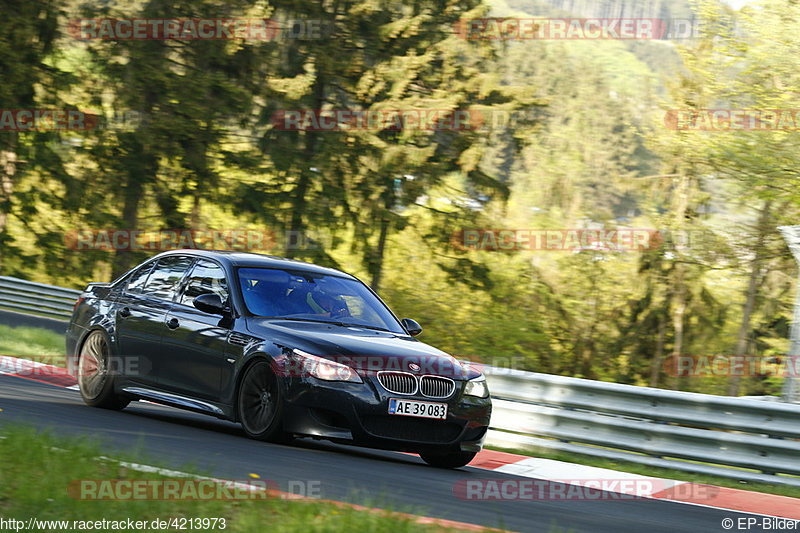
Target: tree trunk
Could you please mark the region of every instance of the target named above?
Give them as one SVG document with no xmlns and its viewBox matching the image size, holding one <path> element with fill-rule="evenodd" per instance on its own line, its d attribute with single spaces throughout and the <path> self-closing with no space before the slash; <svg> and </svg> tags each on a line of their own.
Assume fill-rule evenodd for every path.
<svg viewBox="0 0 800 533">
<path fill-rule="evenodd" d="M 761 244 L 770 229 L 768 225 L 770 220 L 771 200 L 766 200 L 760 212 L 754 243 L 755 251 L 754 258 L 750 266 L 750 270 L 743 308 L 742 320 L 738 332 L 734 356 L 744 356 L 751 355 L 746 353 L 751 329 L 751 323 L 759 288 L 759 279 L 761 278 L 764 253 L 764 248 Z M 741 376 L 732 373 L 729 380 L 728 395 L 733 396 L 738 396 L 740 387 Z"/>
<path fill-rule="evenodd" d="M 136 174 L 129 173 L 127 177 L 127 182 L 124 188 L 122 219 L 126 230 L 131 231 L 138 229 L 139 203 L 143 191 L 141 182 Z M 126 249 L 117 249 L 115 253 L 112 265 L 112 279 L 115 279 L 131 268 L 134 260 L 131 251 Z"/>
<path fill-rule="evenodd" d="M 305 233 L 305 223 L 304 218 L 307 202 L 306 196 L 310 183 L 310 177 L 307 170 L 301 173 L 292 194 L 292 210 L 289 228 L 289 233 L 286 240 L 286 246 L 285 251 L 286 257 L 292 258 L 297 256 L 299 251 L 299 247 L 303 246 L 306 240 Z"/>
<path fill-rule="evenodd" d="M 17 134 L 12 132 L 5 132 L 9 136 L 0 151 L 0 246 L 2 246 L 3 238 L 6 228 L 11 207 L 11 202 L 14 186 L 14 179 L 17 169 L 17 155 L 16 151 L 17 141 Z M 0 253 L 0 271 L 2 271 L 3 263 L 2 264 L 3 257 Z"/>
<path fill-rule="evenodd" d="M 378 242 L 373 263 L 372 264 L 372 275 L 370 287 L 377 292 L 379 289 L 381 281 L 386 242 L 388 237 L 389 225 L 389 221 L 387 217 L 382 217 L 380 224 L 380 230 Z"/>
<path fill-rule="evenodd" d="M 373 290 L 378 291 L 382 278 L 382 274 L 385 255 L 386 244 L 391 227 L 391 212 L 396 203 L 395 188 L 395 183 L 393 178 L 387 178 L 383 184 L 384 188 L 382 195 L 383 204 L 382 206 L 383 210 L 380 220 L 378 243 L 374 251 L 369 251 L 370 255 L 368 258 L 367 266 L 371 274 L 371 286 Z"/>
<path fill-rule="evenodd" d="M 666 321 L 663 314 L 659 314 L 655 356 L 651 364 L 651 371 L 649 385 L 651 387 L 658 387 L 660 381 L 661 371 L 661 367 L 663 363 L 666 327 Z"/>
<path fill-rule="evenodd" d="M 677 256 L 678 261 L 675 265 L 674 270 L 673 285 L 674 289 L 673 298 L 672 324 L 673 330 L 673 349 L 671 355 L 676 360 L 683 355 L 685 328 L 685 315 L 687 307 L 688 289 L 686 282 L 686 267 Z M 683 230 L 687 210 L 690 202 L 691 186 L 692 178 L 686 175 L 681 175 L 675 197 L 675 230 Z M 686 383 L 686 377 L 678 373 L 675 388 L 682 389 Z M 676 249 L 674 253 L 679 256 L 680 252 Z"/>
<path fill-rule="evenodd" d="M 123 141 L 127 144 L 126 153 L 130 154 L 122 163 L 122 167 L 126 173 L 125 184 L 123 188 L 122 209 L 122 221 L 125 229 L 130 231 L 138 229 L 139 210 L 146 183 L 153 183 L 157 174 L 157 163 L 149 146 L 140 142 L 135 133 Z M 112 263 L 112 279 L 119 276 L 134 266 L 135 255 L 131 250 L 119 249 L 115 253 Z"/>
<path fill-rule="evenodd" d="M 285 253 L 286 257 L 292 258 L 298 255 L 300 245 L 304 247 L 307 240 L 305 218 L 306 208 L 308 203 L 307 197 L 315 172 L 310 169 L 316 157 L 317 141 L 317 132 L 307 131 L 303 161 L 298 180 L 293 191 L 291 200 L 292 210 L 289 227 L 289 234 L 286 240 Z M 323 79 L 319 77 L 315 80 L 313 109 L 321 109 L 324 101 L 325 86 Z"/>
<path fill-rule="evenodd" d="M 193 201 L 190 216 L 190 229 L 196 232 L 199 228 L 201 219 L 201 198 L 202 194 L 198 186 L 192 193 L 192 199 Z"/>
<path fill-rule="evenodd" d="M 672 326 L 674 334 L 673 347 L 671 355 L 674 361 L 678 361 L 683 354 L 683 350 L 685 329 L 685 323 L 684 319 L 687 306 L 686 286 L 683 271 L 683 265 L 679 264 L 675 267 L 681 271 L 676 275 L 677 281 L 677 289 L 673 298 Z M 684 388 L 688 377 L 679 372 L 677 376 L 675 388 L 680 390 Z"/>
</svg>

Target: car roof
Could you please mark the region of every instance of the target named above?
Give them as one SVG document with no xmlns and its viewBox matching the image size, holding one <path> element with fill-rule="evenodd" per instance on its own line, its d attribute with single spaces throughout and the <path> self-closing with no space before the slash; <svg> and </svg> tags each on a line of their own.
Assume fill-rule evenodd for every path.
<svg viewBox="0 0 800 533">
<path fill-rule="evenodd" d="M 216 260 L 232 267 L 248 267 L 284 269 L 333 275 L 355 279 L 352 275 L 339 270 L 289 258 L 248 252 L 217 250 L 177 249 L 162 253 L 156 257 L 163 257 L 173 255 L 187 255 L 203 257 Z"/>
</svg>

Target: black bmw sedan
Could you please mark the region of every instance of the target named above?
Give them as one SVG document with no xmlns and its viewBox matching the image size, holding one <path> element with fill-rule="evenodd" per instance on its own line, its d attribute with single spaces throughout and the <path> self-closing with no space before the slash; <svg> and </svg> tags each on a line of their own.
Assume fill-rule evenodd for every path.
<svg viewBox="0 0 800 533">
<path fill-rule="evenodd" d="M 77 300 L 67 335 L 68 365 L 88 406 L 123 410 L 131 401 L 147 400 L 239 422 L 248 437 L 281 443 L 296 437 L 311 437 L 349 444 L 417 453 L 430 465 L 452 468 L 466 465 L 481 448 L 489 424 L 491 403 L 484 376 L 476 369 L 414 338 L 422 329 L 413 319 L 398 319 L 368 286 L 344 272 L 298 261 L 250 253 L 186 250 L 161 253 L 111 283 L 91 283 Z"/>
</svg>

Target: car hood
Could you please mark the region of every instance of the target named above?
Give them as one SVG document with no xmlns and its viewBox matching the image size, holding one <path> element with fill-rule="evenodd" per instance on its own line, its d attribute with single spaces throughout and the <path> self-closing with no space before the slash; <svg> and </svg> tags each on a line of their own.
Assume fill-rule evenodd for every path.
<svg viewBox="0 0 800 533">
<path fill-rule="evenodd" d="M 463 365 L 454 357 L 436 348 L 407 335 L 350 326 L 342 326 L 334 324 L 248 317 L 247 327 L 254 335 L 284 347 L 298 349 L 310 354 L 341 362 L 358 369 L 368 371 L 399 370 L 422 374 L 446 375 L 451 377 L 468 378 L 476 377 L 480 373 L 468 365 Z"/>
</svg>

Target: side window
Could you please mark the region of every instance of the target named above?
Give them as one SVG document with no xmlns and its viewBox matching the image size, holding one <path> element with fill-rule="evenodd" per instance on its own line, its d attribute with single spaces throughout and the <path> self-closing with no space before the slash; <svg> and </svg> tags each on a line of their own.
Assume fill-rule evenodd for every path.
<svg viewBox="0 0 800 533">
<path fill-rule="evenodd" d="M 149 262 L 141 267 L 129 277 L 126 290 L 130 293 L 134 293 L 138 294 L 142 292 L 142 289 L 152 269 L 155 262 Z"/>
<path fill-rule="evenodd" d="M 172 300 L 186 271 L 192 262 L 192 258 L 185 256 L 171 256 L 160 259 L 156 266 L 148 278 L 143 289 L 144 294 L 157 298 L 167 300 Z"/>
<path fill-rule="evenodd" d="M 202 294 L 211 293 L 217 294 L 224 303 L 228 298 L 228 286 L 224 271 L 220 266 L 213 262 L 201 259 L 196 263 L 191 272 L 179 301 L 181 304 L 192 306 L 193 299 Z"/>
</svg>

